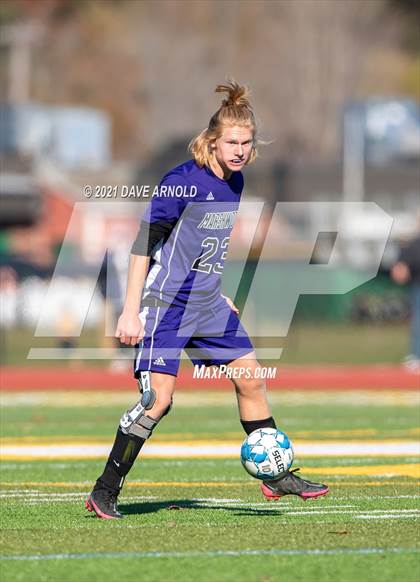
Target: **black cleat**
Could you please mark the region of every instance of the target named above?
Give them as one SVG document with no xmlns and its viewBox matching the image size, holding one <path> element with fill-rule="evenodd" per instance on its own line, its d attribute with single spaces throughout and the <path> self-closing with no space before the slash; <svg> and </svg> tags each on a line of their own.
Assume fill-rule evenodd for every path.
<svg viewBox="0 0 420 582">
<path fill-rule="evenodd" d="M 119 519 L 124 517 L 117 509 L 117 499 L 119 492 L 103 488 L 97 488 L 95 487 L 89 497 L 85 502 L 85 506 L 88 511 L 95 513 L 97 517 L 104 519 Z"/>
<path fill-rule="evenodd" d="M 275 500 L 289 494 L 296 495 L 305 500 L 309 498 L 315 498 L 327 494 L 329 490 L 328 486 L 323 484 L 310 482 L 301 478 L 294 474 L 300 469 L 295 469 L 291 471 L 288 471 L 279 479 L 271 481 L 264 481 L 261 485 L 261 490 L 264 496 L 270 500 Z"/>
</svg>

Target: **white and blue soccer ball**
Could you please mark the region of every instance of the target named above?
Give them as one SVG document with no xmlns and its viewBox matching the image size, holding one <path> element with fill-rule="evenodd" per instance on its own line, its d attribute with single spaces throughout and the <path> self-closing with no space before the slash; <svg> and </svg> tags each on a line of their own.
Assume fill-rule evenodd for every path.
<svg viewBox="0 0 420 582">
<path fill-rule="evenodd" d="M 290 468 L 293 462 L 294 456 L 293 449 L 290 441 L 286 434 L 274 428 L 263 428 L 256 430 L 249 434 L 242 444 L 241 451 L 241 461 L 244 467 L 249 474 L 258 479 L 265 480 L 275 479 Z"/>
</svg>

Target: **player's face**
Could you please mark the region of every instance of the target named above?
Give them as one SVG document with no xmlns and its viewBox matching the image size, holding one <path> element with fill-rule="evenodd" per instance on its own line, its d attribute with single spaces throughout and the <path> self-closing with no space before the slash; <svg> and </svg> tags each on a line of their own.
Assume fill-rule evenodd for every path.
<svg viewBox="0 0 420 582">
<path fill-rule="evenodd" d="M 222 136 L 215 141 L 215 147 L 214 151 L 216 160 L 219 165 L 222 169 L 225 175 L 235 171 L 241 170 L 248 160 L 251 154 L 253 142 L 253 133 L 251 129 L 244 127 L 234 126 L 232 127 L 226 127 L 223 131 Z"/>
</svg>

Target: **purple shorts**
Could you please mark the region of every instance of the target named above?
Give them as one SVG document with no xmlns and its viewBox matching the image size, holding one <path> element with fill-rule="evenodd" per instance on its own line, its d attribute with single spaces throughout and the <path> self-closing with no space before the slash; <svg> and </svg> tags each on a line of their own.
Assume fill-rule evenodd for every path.
<svg viewBox="0 0 420 582">
<path fill-rule="evenodd" d="M 253 351 L 253 346 L 237 315 L 230 308 L 222 297 L 215 307 L 209 308 L 190 305 L 182 307 L 178 306 L 162 307 L 144 307 L 140 314 L 145 330 L 144 340 L 136 347 L 136 356 L 134 364 L 134 376 L 138 377 L 140 371 L 149 371 L 163 373 L 176 376 L 179 368 L 181 352 L 183 348 L 194 365 L 207 366 L 226 364 Z"/>
</svg>

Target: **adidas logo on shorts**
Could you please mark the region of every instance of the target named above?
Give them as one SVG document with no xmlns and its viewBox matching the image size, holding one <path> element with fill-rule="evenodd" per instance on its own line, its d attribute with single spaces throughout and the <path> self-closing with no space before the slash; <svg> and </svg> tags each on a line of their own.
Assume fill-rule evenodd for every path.
<svg viewBox="0 0 420 582">
<path fill-rule="evenodd" d="M 209 192 L 206 198 L 206 200 L 214 200 L 214 196 L 213 196 L 212 192 Z"/>
<path fill-rule="evenodd" d="M 163 358 L 162 357 L 158 357 L 158 358 L 154 360 L 153 364 L 155 365 L 166 366 L 166 364 Z"/>
</svg>

